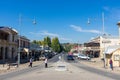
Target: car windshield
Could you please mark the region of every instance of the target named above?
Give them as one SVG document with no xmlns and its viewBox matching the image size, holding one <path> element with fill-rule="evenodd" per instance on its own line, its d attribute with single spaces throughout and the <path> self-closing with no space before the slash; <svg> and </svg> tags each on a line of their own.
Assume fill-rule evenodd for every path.
<svg viewBox="0 0 120 80">
<path fill-rule="evenodd" d="M 79 53 L 79 56 L 87 56 L 85 54 Z"/>
</svg>

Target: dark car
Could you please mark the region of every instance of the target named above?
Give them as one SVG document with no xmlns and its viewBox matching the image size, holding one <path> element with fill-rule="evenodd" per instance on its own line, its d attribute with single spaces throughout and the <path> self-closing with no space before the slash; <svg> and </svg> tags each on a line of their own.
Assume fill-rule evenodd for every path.
<svg viewBox="0 0 120 80">
<path fill-rule="evenodd" d="M 67 60 L 74 60 L 73 55 L 68 55 L 67 58 Z"/>
</svg>

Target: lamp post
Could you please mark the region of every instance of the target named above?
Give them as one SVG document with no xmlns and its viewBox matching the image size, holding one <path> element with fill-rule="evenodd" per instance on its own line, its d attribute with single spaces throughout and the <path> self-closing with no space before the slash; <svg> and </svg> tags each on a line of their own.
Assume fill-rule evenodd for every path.
<svg viewBox="0 0 120 80">
<path fill-rule="evenodd" d="M 104 45 L 104 53 L 103 51 L 104 57 L 104 68 L 106 68 L 106 58 L 105 49 L 105 45 L 106 41 L 103 40 L 102 42 Z M 105 35 L 104 28 L 104 11 L 102 14 L 102 24 L 103 22 L 102 26 L 103 32 L 103 37 Z"/>
<path fill-rule="evenodd" d="M 21 18 L 21 14 L 19 14 L 19 40 L 18 38 L 19 42 L 18 46 L 19 44 L 18 53 L 18 61 L 17 65 L 18 63 L 17 67 L 19 67 L 20 63 L 20 50 L 21 52 L 20 48 L 21 44 L 20 37 L 20 33 L 21 21 L 22 21 Z"/>
<path fill-rule="evenodd" d="M 119 33 L 119 40 L 120 38 L 120 21 L 116 24 L 118 25 Z"/>
<path fill-rule="evenodd" d="M 18 60 L 17 63 L 18 61 L 17 65 L 18 63 L 17 67 L 19 67 L 20 63 L 20 57 L 21 47 L 21 43 L 20 34 L 21 36 L 20 32 L 20 28 L 22 24 L 22 16 L 23 15 L 19 14 L 19 40 L 18 38 L 19 42 L 18 46 L 19 45 L 18 52 L 17 56 L 18 54 Z M 35 16 L 32 23 L 35 24 L 36 24 L 36 21 Z"/>
<path fill-rule="evenodd" d="M 120 21 L 118 21 L 117 26 L 118 24 L 119 34 L 119 38 L 118 36 L 119 42 L 120 40 Z M 119 68 L 120 66 L 120 56 L 119 58 Z M 120 42 L 119 43 L 120 46 Z"/>
</svg>

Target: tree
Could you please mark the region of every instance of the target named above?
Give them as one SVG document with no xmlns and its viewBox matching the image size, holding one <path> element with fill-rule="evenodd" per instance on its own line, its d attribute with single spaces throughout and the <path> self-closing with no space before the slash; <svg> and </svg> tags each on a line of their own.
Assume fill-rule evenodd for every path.
<svg viewBox="0 0 120 80">
<path fill-rule="evenodd" d="M 53 51 L 58 52 L 62 51 L 61 50 L 61 47 L 59 41 L 57 37 L 56 37 L 52 39 L 51 48 L 52 46 Z"/>
<path fill-rule="evenodd" d="M 66 43 L 62 43 L 64 44 L 60 44 L 63 46 L 63 50 L 66 52 L 70 52 L 70 51 L 74 44 Z"/>
<path fill-rule="evenodd" d="M 44 46 L 45 46 L 45 45 L 44 41 L 41 41 L 41 45 Z"/>
<path fill-rule="evenodd" d="M 48 36 L 44 38 L 44 44 L 49 47 L 51 47 L 51 38 Z"/>
<path fill-rule="evenodd" d="M 35 40 L 33 40 L 32 43 L 37 44 L 37 41 Z"/>
<path fill-rule="evenodd" d="M 33 44 L 42 45 L 42 41 L 33 40 L 32 42 Z"/>
</svg>

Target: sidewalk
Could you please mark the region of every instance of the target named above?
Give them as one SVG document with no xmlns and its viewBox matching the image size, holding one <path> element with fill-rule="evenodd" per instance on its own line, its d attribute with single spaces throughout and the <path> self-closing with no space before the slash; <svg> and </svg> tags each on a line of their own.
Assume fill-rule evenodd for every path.
<svg viewBox="0 0 120 80">
<path fill-rule="evenodd" d="M 29 61 L 28 63 L 20 64 L 18 68 L 17 65 L 11 66 L 7 65 L 9 64 L 4 64 L 4 67 L 2 63 L 0 66 L 0 74 L 12 71 L 18 70 L 19 68 L 19 70 L 27 68 L 29 64 Z M 38 65 L 44 62 L 42 61 L 34 61 L 33 63 L 33 67 L 34 66 Z"/>
<path fill-rule="evenodd" d="M 113 73 L 120 74 L 120 67 L 114 67 L 114 68 L 113 72 L 110 68 L 111 67 L 106 66 L 106 68 L 104 68 L 104 64 L 102 60 L 98 59 L 92 59 L 91 61 L 87 61 L 81 60 L 79 62 L 88 66 L 93 67 L 97 69 L 99 69 L 105 71 L 112 72 Z"/>
</svg>

